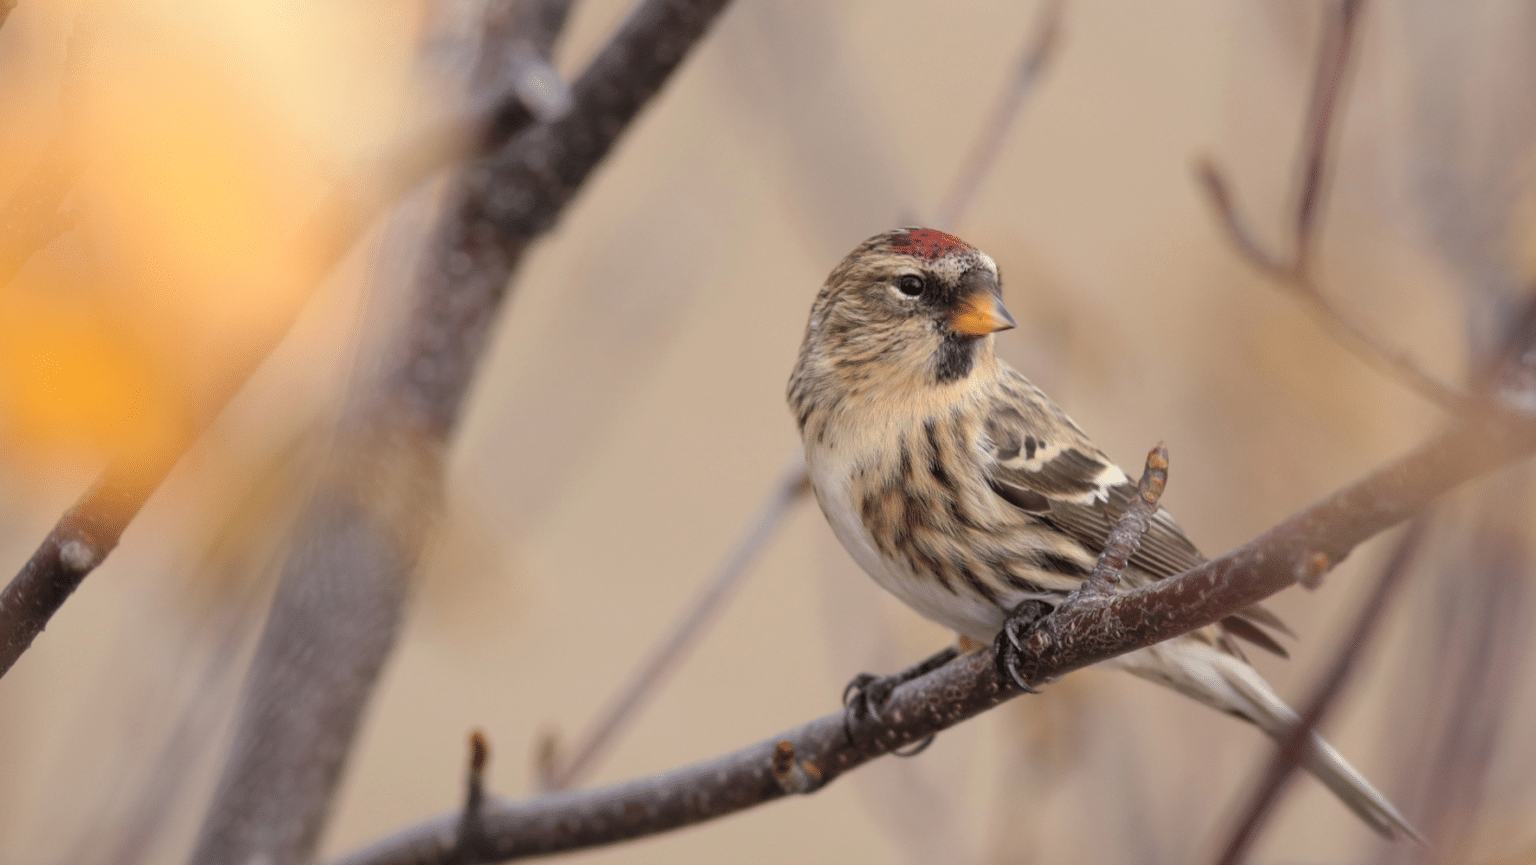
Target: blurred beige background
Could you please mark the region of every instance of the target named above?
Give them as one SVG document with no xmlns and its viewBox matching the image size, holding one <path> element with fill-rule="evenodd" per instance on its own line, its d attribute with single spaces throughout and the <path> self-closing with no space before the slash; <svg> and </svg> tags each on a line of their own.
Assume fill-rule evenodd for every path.
<svg viewBox="0 0 1536 865">
<path fill-rule="evenodd" d="M 895 224 L 922 222 L 951 180 L 1031 29 L 1036 3 L 739 0 L 523 267 L 452 455 L 450 521 L 426 558 L 407 627 L 365 723 L 322 850 L 328 858 L 459 803 L 467 731 L 481 727 L 492 742 L 491 788 L 510 798 L 532 793 L 534 745 L 545 731 L 572 737 L 614 692 L 734 540 L 799 444 L 782 395 L 812 297 L 827 272 L 858 240 Z M 1217 157 L 1260 233 L 1279 236 L 1319 4 L 1097 1 L 1069 5 L 1060 50 L 976 205 L 955 231 L 997 259 L 1019 328 L 1000 336 L 1001 350 L 1129 468 L 1160 438 L 1172 451 L 1168 504 L 1207 554 L 1218 554 L 1425 438 L 1441 414 L 1362 365 L 1226 247 L 1191 177 L 1197 155 Z M 298 326 L 0 687 L 0 863 L 183 861 L 219 766 L 230 714 L 290 517 L 345 379 L 366 286 L 399 282 L 358 254 L 307 308 Z M 1207 860 L 1272 747 L 1257 731 L 1138 680 L 1088 670 L 947 733 L 919 759 L 879 761 L 820 792 L 658 838 L 570 857 L 581 862 L 1186 862 Z M 1523 184 L 1530 154 L 1533 12 L 1516 2 L 1403 0 L 1369 9 L 1324 230 L 1323 283 L 1354 318 L 1450 380 L 1465 375 L 1469 336 L 1486 339 L 1487 293 L 1525 282 L 1529 237 Z M 934 651 L 950 637 L 884 596 L 844 557 L 812 503 L 800 505 L 727 611 L 588 782 L 605 784 L 714 756 L 835 710 L 843 684 L 858 671 L 890 672 Z M 1401 596 L 1325 730 L 1333 744 L 1411 813 L 1425 784 L 1425 723 L 1446 692 L 1426 692 L 1426 623 L 1445 619 L 1452 568 L 1428 566 Z M 1447 861 L 1502 862 L 1536 851 L 1532 671 L 1518 639 L 1507 648 L 1512 695 L 1479 763 L 1481 799 Z M 1293 588 L 1272 602 L 1298 635 L 1291 660 L 1254 659 L 1284 697 L 1300 702 L 1352 618 L 1384 546 L 1361 548 L 1314 593 Z M 1380 854 L 1378 841 L 1309 777 L 1296 782 L 1256 853 L 1257 862 L 1359 861 Z M 96 470 L 88 458 L 58 457 L 45 466 L 14 459 L 0 473 L 0 560 L 16 568 Z M 559 58 L 573 76 L 628 10 L 620 0 L 577 0 Z M 1500 601 L 1517 618 L 1532 609 L 1528 584 Z M 407 243 L 420 216 L 379 231 Z M 1505 481 L 1507 502 L 1527 494 L 1519 479 Z"/>
</svg>

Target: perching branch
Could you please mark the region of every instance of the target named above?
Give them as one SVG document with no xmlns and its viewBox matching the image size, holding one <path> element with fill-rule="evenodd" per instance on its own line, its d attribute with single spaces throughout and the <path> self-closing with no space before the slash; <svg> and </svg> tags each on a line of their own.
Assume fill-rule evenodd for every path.
<svg viewBox="0 0 1536 865">
<path fill-rule="evenodd" d="M 966 653 L 940 669 L 895 688 L 877 721 L 861 725 L 852 744 L 844 734 L 844 714 L 834 713 L 735 752 L 692 766 L 598 790 L 552 794 L 486 809 L 491 861 L 546 855 L 619 842 L 713 819 L 797 792 L 814 792 L 849 770 L 968 719 L 1022 693 L 1014 684 L 1000 679 L 989 651 Z M 1053 612 L 1039 624 L 1040 643 L 1030 642 L 1020 662 L 1030 685 L 1043 684 L 1069 672 L 1214 623 L 1294 583 L 1322 555 L 1335 564 L 1361 541 L 1406 519 L 1440 495 L 1470 479 L 1536 451 L 1536 430 L 1527 425 L 1488 421 L 1456 427 L 1399 460 L 1303 510 L 1236 550 L 1183 574 L 1088 605 L 1062 623 Z M 337 865 L 432 865 L 444 862 L 452 849 L 457 814 L 431 820 L 342 859 Z M 791 752 L 798 772 L 785 766 Z"/>
<path fill-rule="evenodd" d="M 596 759 L 669 677 L 729 599 L 794 506 L 810 493 L 809 479 L 802 455 L 797 452 L 781 478 L 710 578 L 702 586 L 688 610 L 673 624 L 595 720 L 590 723 L 566 754 L 552 734 L 541 743 L 536 771 L 543 791 L 557 791 L 576 785 L 595 765 Z M 1008 136 L 1045 73 L 1059 43 L 1065 0 L 1044 0 L 1013 71 L 1005 81 L 1002 91 L 968 152 L 968 156 L 935 209 L 931 226 L 951 231 L 969 211 L 1001 157 Z"/>
<path fill-rule="evenodd" d="M 1299 721 L 1282 741 L 1242 818 L 1235 828 L 1218 861 L 1222 865 L 1239 865 L 1273 810 L 1288 780 L 1302 765 L 1314 731 L 1340 694 L 1349 675 L 1379 623 L 1390 598 L 1404 582 L 1430 524 L 1428 515 L 1420 515 L 1398 542 L 1389 560 L 1332 664 L 1301 713 Z M 1425 840 L 1414 836 L 1421 844 Z"/>
<path fill-rule="evenodd" d="M 1313 263 L 1335 129 L 1356 43 L 1364 0 L 1336 0 L 1333 10 L 1325 17 L 1295 171 L 1295 203 L 1290 218 L 1289 253 L 1269 251 L 1239 212 L 1224 173 L 1211 159 L 1201 159 L 1196 168 L 1197 177 L 1230 242 L 1244 258 L 1303 302 L 1315 320 L 1362 361 L 1450 412 L 1461 414 L 1476 406 L 1479 400 L 1443 382 L 1417 364 L 1410 355 L 1373 337 L 1335 306 L 1317 284 Z"/>
<path fill-rule="evenodd" d="M 389 346 L 377 377 L 356 380 L 335 439 L 332 470 L 323 478 L 299 525 L 247 683 L 232 749 L 194 854 L 194 863 L 261 862 L 286 865 L 311 858 L 358 724 L 403 614 L 406 584 L 433 523 L 441 496 L 442 461 L 514 270 L 532 241 L 549 228 L 638 113 L 663 86 L 725 5 L 725 0 L 645 0 L 572 87 L 572 109 L 560 119 L 540 123 L 464 168 L 456 179 L 417 278 L 412 305 L 400 336 Z"/>
</svg>

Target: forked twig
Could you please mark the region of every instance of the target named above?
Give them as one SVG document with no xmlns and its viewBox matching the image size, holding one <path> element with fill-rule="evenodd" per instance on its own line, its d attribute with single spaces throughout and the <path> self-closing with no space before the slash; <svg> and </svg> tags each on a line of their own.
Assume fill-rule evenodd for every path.
<svg viewBox="0 0 1536 865">
<path fill-rule="evenodd" d="M 1271 813 L 1292 774 L 1301 767 L 1311 743 L 1314 731 L 1340 694 L 1351 671 L 1380 622 L 1386 606 L 1392 595 L 1404 582 L 1431 522 L 1431 516 L 1426 512 L 1414 520 L 1399 541 L 1334 660 L 1300 715 L 1299 721 L 1281 742 L 1277 751 L 1217 861 L 1222 865 L 1239 865 Z"/>
<path fill-rule="evenodd" d="M 1336 0 L 1333 11 L 1325 17 L 1295 171 L 1295 199 L 1290 221 L 1290 252 L 1269 251 L 1239 212 L 1224 174 L 1210 158 L 1201 159 L 1196 166 L 1197 177 L 1228 239 L 1243 257 L 1302 301 L 1313 318 L 1361 361 L 1452 413 L 1463 413 L 1485 402 L 1444 383 L 1423 368 L 1408 353 L 1376 339 L 1345 314 L 1319 289 L 1314 272 L 1316 241 L 1324 203 L 1336 126 L 1356 44 L 1364 0 Z"/>
</svg>

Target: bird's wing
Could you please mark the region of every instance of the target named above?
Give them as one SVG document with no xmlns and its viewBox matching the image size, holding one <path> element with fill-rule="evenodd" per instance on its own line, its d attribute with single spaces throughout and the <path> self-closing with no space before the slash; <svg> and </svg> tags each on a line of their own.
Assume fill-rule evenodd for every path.
<svg viewBox="0 0 1536 865">
<path fill-rule="evenodd" d="M 994 492 L 1007 501 L 1074 538 L 1095 554 L 1102 550 L 1111 531 L 1137 492 L 1137 486 L 1040 391 L 1028 385 L 1035 399 L 999 401 L 985 423 L 993 459 L 989 481 Z M 1168 512 L 1160 507 L 1128 564 L 1156 580 L 1176 575 L 1207 561 Z M 1290 635 L 1289 629 L 1271 612 L 1255 604 L 1222 621 L 1225 631 L 1281 656 L 1289 655 L 1260 625 Z"/>
</svg>

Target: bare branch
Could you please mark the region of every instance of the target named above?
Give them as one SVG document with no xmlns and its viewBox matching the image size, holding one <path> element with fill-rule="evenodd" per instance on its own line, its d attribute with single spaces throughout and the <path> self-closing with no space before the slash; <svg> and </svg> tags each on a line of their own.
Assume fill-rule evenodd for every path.
<svg viewBox="0 0 1536 865">
<path fill-rule="evenodd" d="M 591 724 L 563 760 L 557 751 L 546 756 L 541 786 L 548 791 L 563 790 L 575 785 L 585 776 L 604 749 L 676 669 L 681 660 L 733 594 L 795 504 L 805 496 L 810 486 L 803 459 L 797 455 L 741 536 L 690 605 L 603 712 Z"/>
<path fill-rule="evenodd" d="M 1301 766 L 1312 743 L 1313 733 L 1341 692 L 1348 677 L 1378 625 L 1390 597 L 1403 584 L 1432 520 L 1427 513 L 1416 518 L 1399 541 L 1334 660 L 1300 715 L 1300 720 L 1281 742 L 1278 750 L 1218 860 L 1221 865 L 1237 865 L 1244 860 L 1248 851 L 1276 804 L 1290 777 Z"/>
<path fill-rule="evenodd" d="M 1238 549 L 1186 573 L 1088 605 L 1073 617 L 1070 633 L 1050 614 L 1040 623 L 1041 645 L 1021 659 L 1028 682 L 1038 685 L 1069 672 L 1218 621 L 1294 583 L 1319 551 L 1336 563 L 1362 540 L 1402 521 L 1447 490 L 1536 450 L 1536 431 L 1529 426 L 1486 422 L 1456 427 L 1399 460 L 1303 510 Z M 814 792 L 848 770 L 961 722 L 1022 692 L 999 677 L 989 652 L 971 652 L 926 675 L 896 687 L 882 711 L 882 721 L 867 726 L 852 744 L 844 734 L 844 714 L 834 713 L 742 750 L 693 766 L 599 790 L 553 794 L 487 809 L 486 820 L 494 861 L 549 854 L 624 841 L 716 818 L 785 796 L 783 742 L 788 742 L 807 781 L 803 792 Z M 338 865 L 427 865 L 444 862 L 452 848 L 455 815 L 431 820 L 341 860 Z"/>
<path fill-rule="evenodd" d="M 174 459 L 163 459 L 150 466 L 116 464 L 76 504 L 66 512 L 14 578 L 0 593 L 0 675 L 4 674 L 28 648 L 53 615 L 84 579 L 116 546 L 123 531 L 174 463 Z M 178 456 L 191 441 L 187 439 L 176 449 Z"/>
<path fill-rule="evenodd" d="M 1451 413 L 1465 413 L 1483 402 L 1443 382 L 1417 364 L 1408 353 L 1380 341 L 1360 327 L 1322 292 L 1315 279 L 1313 262 L 1336 124 L 1356 43 L 1364 0 L 1336 0 L 1333 11 L 1325 17 L 1295 171 L 1296 186 L 1289 255 L 1268 251 L 1239 212 L 1223 172 L 1208 157 L 1197 162 L 1196 174 L 1226 235 L 1241 256 L 1304 302 L 1313 319 L 1360 360 Z"/>
<path fill-rule="evenodd" d="M 970 210 L 1000 158 L 1009 135 L 1052 59 L 1059 41 L 1065 0 L 1043 0 L 1032 29 L 1012 74 L 1006 81 L 996 103 L 954 181 L 934 211 L 933 227 L 948 231 L 956 227 Z"/>
<path fill-rule="evenodd" d="M 389 347 L 378 378 L 356 380 L 333 449 L 334 468 L 321 482 L 298 528 L 247 683 L 235 740 L 192 860 L 197 863 L 264 861 L 278 865 L 306 861 L 312 854 L 364 708 L 393 641 L 403 609 L 406 583 L 435 517 L 441 493 L 442 460 L 513 272 L 530 243 L 553 223 L 632 120 L 670 77 L 725 5 L 725 0 L 645 0 L 573 86 L 574 110 L 556 121 L 535 125 L 460 173 L 419 274 L 412 307 L 399 340 Z"/>
</svg>

